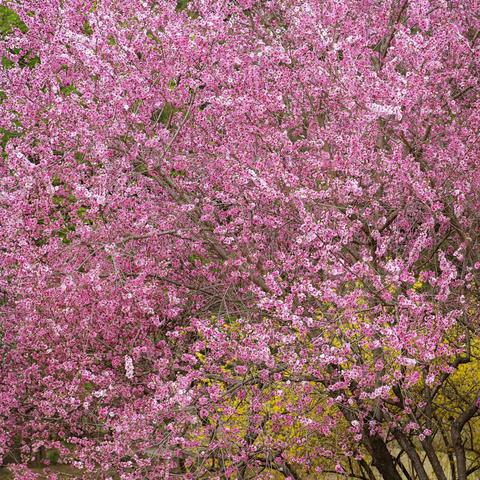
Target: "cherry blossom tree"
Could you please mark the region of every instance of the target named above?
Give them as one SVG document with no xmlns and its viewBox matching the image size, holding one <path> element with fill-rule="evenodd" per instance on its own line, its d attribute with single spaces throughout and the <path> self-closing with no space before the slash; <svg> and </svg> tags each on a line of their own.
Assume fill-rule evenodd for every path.
<svg viewBox="0 0 480 480">
<path fill-rule="evenodd" d="M 30 478 L 28 462 L 73 464 L 84 478 L 171 479 L 319 478 L 330 471 L 346 478 L 398 480 L 468 479 L 480 468 L 478 437 L 478 314 L 480 199 L 479 85 L 480 5 L 478 0 L 159 0 L 14 0 L 0 5 L 0 149 L 0 335 L 0 453 L 19 478 Z"/>
</svg>

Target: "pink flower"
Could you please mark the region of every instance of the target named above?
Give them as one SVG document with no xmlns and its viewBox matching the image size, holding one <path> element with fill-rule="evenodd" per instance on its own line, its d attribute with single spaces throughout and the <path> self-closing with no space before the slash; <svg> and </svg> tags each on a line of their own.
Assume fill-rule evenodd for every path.
<svg viewBox="0 0 480 480">
<path fill-rule="evenodd" d="M 131 357 L 127 355 L 125 357 L 125 364 L 124 362 L 125 369 L 125 373 L 127 378 L 129 379 L 133 379 L 134 374 L 134 370 L 133 361 Z"/>
</svg>

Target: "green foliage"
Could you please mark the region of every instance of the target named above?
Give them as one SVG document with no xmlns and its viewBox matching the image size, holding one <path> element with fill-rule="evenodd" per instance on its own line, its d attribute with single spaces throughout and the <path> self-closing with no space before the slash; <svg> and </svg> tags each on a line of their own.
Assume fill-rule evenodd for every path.
<svg viewBox="0 0 480 480">
<path fill-rule="evenodd" d="M 27 33 L 28 29 L 27 25 L 22 21 L 17 13 L 4 5 L 0 5 L 0 37 L 3 37 L 12 33 L 16 29 L 20 30 L 23 33 Z"/>
<path fill-rule="evenodd" d="M 193 253 L 188 256 L 188 261 L 193 265 L 194 265 L 198 262 L 203 265 L 210 263 L 209 259 L 205 258 L 205 257 L 200 255 L 196 253 Z"/>
<path fill-rule="evenodd" d="M 63 197 L 59 195 L 55 195 L 52 197 L 52 201 L 54 205 L 59 206 L 63 205 L 64 203 L 64 197 Z"/>
<path fill-rule="evenodd" d="M 152 114 L 151 119 L 152 123 L 156 124 L 160 122 L 161 123 L 166 126 L 169 124 L 171 118 L 175 111 L 175 109 L 171 103 L 167 102 L 163 107 L 163 108 L 155 110 Z"/>
<path fill-rule="evenodd" d="M 70 240 L 69 235 L 71 232 L 75 232 L 76 228 L 76 226 L 72 223 L 66 221 L 65 225 L 60 229 L 55 232 L 55 235 L 59 237 L 64 244 L 70 244 L 71 242 L 71 238 Z"/>
<path fill-rule="evenodd" d="M 18 67 L 23 68 L 27 67 L 31 69 L 36 68 L 34 67 L 40 63 L 40 56 L 34 56 L 30 57 L 30 50 L 27 53 L 21 56 L 18 60 Z M 16 62 L 11 58 L 3 54 L 1 61 L 2 67 L 6 69 L 14 68 Z M 17 56 L 20 52 L 20 49 L 12 49 L 8 51 L 12 54 Z"/>
<path fill-rule="evenodd" d="M 173 178 L 177 177 L 181 177 L 183 178 L 187 176 L 187 172 L 185 170 L 173 169 L 172 169 L 170 174 Z"/>
<path fill-rule="evenodd" d="M 149 29 L 146 34 L 149 39 L 154 41 L 155 43 L 160 44 L 161 42 L 159 38 L 150 30 Z"/>
<path fill-rule="evenodd" d="M 21 57 L 20 58 L 18 62 L 19 67 L 23 68 L 27 67 L 31 69 L 36 68 L 34 67 L 40 63 L 40 57 L 38 56 L 34 56 L 29 58 L 29 53 L 31 52 L 27 52 L 27 54 Z"/>
<path fill-rule="evenodd" d="M 77 152 L 74 153 L 74 158 L 76 162 L 80 164 L 85 163 L 85 154 L 77 151 Z"/>
<path fill-rule="evenodd" d="M 85 20 L 83 23 L 82 29 L 84 34 L 88 36 L 91 36 L 93 33 L 93 29 L 91 25 L 89 24 L 88 20 Z"/>
<path fill-rule="evenodd" d="M 60 455 L 60 453 L 58 449 L 48 449 L 46 453 L 46 457 L 50 464 L 52 465 L 56 465 L 58 462 Z"/>
<path fill-rule="evenodd" d="M 95 386 L 93 383 L 86 381 L 83 385 L 83 387 L 86 393 L 90 393 L 94 390 Z"/>
<path fill-rule="evenodd" d="M 73 93 L 77 94 L 75 95 L 80 95 L 80 93 L 75 86 L 76 85 L 70 84 L 59 87 L 61 88 L 60 89 L 60 92 L 62 95 L 69 96 Z"/>
<path fill-rule="evenodd" d="M 39 238 L 34 240 L 35 245 L 38 247 L 39 247 L 43 246 L 47 244 L 49 240 L 47 237 L 41 237 Z"/>
<path fill-rule="evenodd" d="M 3 68 L 8 69 L 12 68 L 15 64 L 13 61 L 4 55 L 3 54 L 1 61 L 2 66 Z"/>
<path fill-rule="evenodd" d="M 176 7 L 176 11 L 179 12 L 180 12 L 186 9 L 190 1 L 191 0 L 177 0 Z"/>
<path fill-rule="evenodd" d="M 148 173 L 148 169 L 147 165 L 143 162 L 139 162 L 134 165 L 134 171 L 141 174 L 146 174 Z"/>
<path fill-rule="evenodd" d="M 176 12 L 180 12 L 185 11 L 190 19 L 194 20 L 198 18 L 200 16 L 198 11 L 195 11 L 191 9 L 187 10 L 187 8 L 190 2 L 190 0 L 177 0 L 176 8 Z"/>
<path fill-rule="evenodd" d="M 139 110 L 143 102 L 141 99 L 136 99 L 133 103 L 130 108 L 130 111 L 135 114 L 138 113 Z"/>
<path fill-rule="evenodd" d="M 79 218 L 84 219 L 85 215 L 88 213 L 89 207 L 87 206 L 80 206 L 77 210 L 77 214 Z"/>
<path fill-rule="evenodd" d="M 0 146 L 2 149 L 2 154 L 5 159 L 6 155 L 6 146 L 9 140 L 13 138 L 17 138 L 21 136 L 20 132 L 11 131 L 3 128 L 0 128 Z"/>
</svg>

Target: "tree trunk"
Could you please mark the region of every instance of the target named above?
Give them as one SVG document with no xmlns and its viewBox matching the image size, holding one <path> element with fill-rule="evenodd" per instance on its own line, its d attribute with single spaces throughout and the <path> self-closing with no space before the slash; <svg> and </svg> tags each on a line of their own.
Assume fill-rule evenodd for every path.
<svg viewBox="0 0 480 480">
<path fill-rule="evenodd" d="M 389 451 L 384 441 L 379 437 L 369 435 L 368 432 L 364 432 L 364 442 L 373 460 L 372 465 L 375 466 L 384 480 L 402 480 L 402 479 L 395 466 L 394 460 Z"/>
<path fill-rule="evenodd" d="M 465 450 L 462 439 L 462 431 L 465 425 L 477 412 L 479 407 L 477 403 L 480 396 L 480 392 L 479 390 L 474 401 L 467 410 L 453 421 L 451 428 L 451 439 L 456 459 L 457 469 L 457 480 L 467 480 L 467 471 Z"/>
<path fill-rule="evenodd" d="M 414 446 L 401 430 L 397 429 L 393 433 L 396 439 L 399 444 L 403 449 L 411 461 L 413 465 L 415 472 L 420 480 L 429 480 L 429 479 L 422 462 Z"/>
</svg>

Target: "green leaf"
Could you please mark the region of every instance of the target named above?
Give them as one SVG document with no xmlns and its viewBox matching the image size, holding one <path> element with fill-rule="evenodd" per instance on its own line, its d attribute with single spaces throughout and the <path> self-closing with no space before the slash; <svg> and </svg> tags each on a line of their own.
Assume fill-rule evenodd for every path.
<svg viewBox="0 0 480 480">
<path fill-rule="evenodd" d="M 136 99 L 132 104 L 130 108 L 130 111 L 135 114 L 138 113 L 139 109 L 142 105 L 143 104 L 143 100 L 139 99 Z"/>
<path fill-rule="evenodd" d="M 160 44 L 161 42 L 159 38 L 150 30 L 149 29 L 146 34 L 149 39 L 154 41 L 155 43 Z"/>
<path fill-rule="evenodd" d="M 35 68 L 36 65 L 40 64 L 40 57 L 38 56 L 34 56 L 30 58 L 28 58 L 29 53 L 26 54 L 19 59 L 18 64 L 21 68 L 23 68 L 27 67 L 31 69 Z"/>
<path fill-rule="evenodd" d="M 52 182 L 52 186 L 58 186 L 62 185 L 62 182 L 60 178 L 56 176 L 54 178 L 53 176 Z"/>
<path fill-rule="evenodd" d="M 190 263 L 194 264 L 197 262 L 199 262 L 204 265 L 209 263 L 208 259 L 199 255 L 195 253 L 193 253 L 189 255 L 188 259 Z"/>
<path fill-rule="evenodd" d="M 13 138 L 17 138 L 21 136 L 21 133 L 13 131 L 10 131 L 3 128 L 0 128 L 0 145 L 3 151 L 4 158 L 6 154 L 5 149 L 6 151 L 6 146 L 9 140 Z"/>
<path fill-rule="evenodd" d="M 39 247 L 43 246 L 47 244 L 49 239 L 47 238 L 49 237 L 42 237 L 34 240 L 35 245 Z"/>
<path fill-rule="evenodd" d="M 58 195 L 54 195 L 52 198 L 52 201 L 54 205 L 60 206 L 64 204 L 64 197 Z"/>
<path fill-rule="evenodd" d="M 92 392 L 95 386 L 93 383 L 86 381 L 83 385 L 84 390 L 88 393 Z"/>
<path fill-rule="evenodd" d="M 85 154 L 81 152 L 78 151 L 74 153 L 74 158 L 76 162 L 80 164 L 85 163 Z"/>
<path fill-rule="evenodd" d="M 187 176 L 187 174 L 186 170 L 182 170 L 172 169 L 171 172 L 171 177 L 175 178 L 176 177 L 182 177 L 182 178 Z"/>
<path fill-rule="evenodd" d="M 67 228 L 63 228 L 57 231 L 56 234 L 61 240 L 63 244 L 70 244 L 71 242 L 71 241 L 68 237 L 68 232 L 69 234 L 68 226 Z"/>
<path fill-rule="evenodd" d="M 176 12 L 180 12 L 186 9 L 190 1 L 191 0 L 177 0 L 176 9 L 175 7 Z"/>
<path fill-rule="evenodd" d="M 5 36 L 10 34 L 16 29 L 20 30 L 24 34 L 28 32 L 28 27 L 21 19 L 17 13 L 4 5 L 0 5 L 0 36 Z"/>
<path fill-rule="evenodd" d="M 70 85 L 67 85 L 60 87 L 60 92 L 62 95 L 69 96 L 73 93 L 77 94 L 75 95 L 80 95 L 80 93 L 73 84 L 68 84 Z"/>
<path fill-rule="evenodd" d="M 91 12 L 95 12 L 96 11 L 98 7 L 98 3 L 97 0 L 94 0 L 91 8 L 90 9 Z"/>
<path fill-rule="evenodd" d="M 82 218 L 83 219 L 88 212 L 89 208 L 88 206 L 82 206 L 77 209 L 77 213 L 78 217 Z"/>
<path fill-rule="evenodd" d="M 85 20 L 83 24 L 83 31 L 85 35 L 90 36 L 94 33 L 93 29 L 89 23 L 88 20 Z"/>
<path fill-rule="evenodd" d="M 168 125 L 171 117 L 175 111 L 175 109 L 171 103 L 167 102 L 163 107 L 163 108 L 155 110 L 152 114 L 151 119 L 152 123 L 156 124 L 159 122 L 166 126 Z"/>
<path fill-rule="evenodd" d="M 6 69 L 10 69 L 10 68 L 14 67 L 15 63 L 10 59 L 4 55 L 3 54 L 1 61 L 2 66 Z"/>
<path fill-rule="evenodd" d="M 58 449 L 49 449 L 48 451 L 47 449 L 46 456 L 47 460 L 49 461 L 51 465 L 56 465 L 58 462 L 60 455 L 60 453 Z"/>
<path fill-rule="evenodd" d="M 148 173 L 148 169 L 147 165 L 143 162 L 137 162 L 134 167 L 134 171 L 141 174 L 145 174 Z"/>
<path fill-rule="evenodd" d="M 1 90 L 0 91 L 0 105 L 2 104 L 5 99 L 6 101 L 7 96 L 5 92 Z"/>
</svg>

